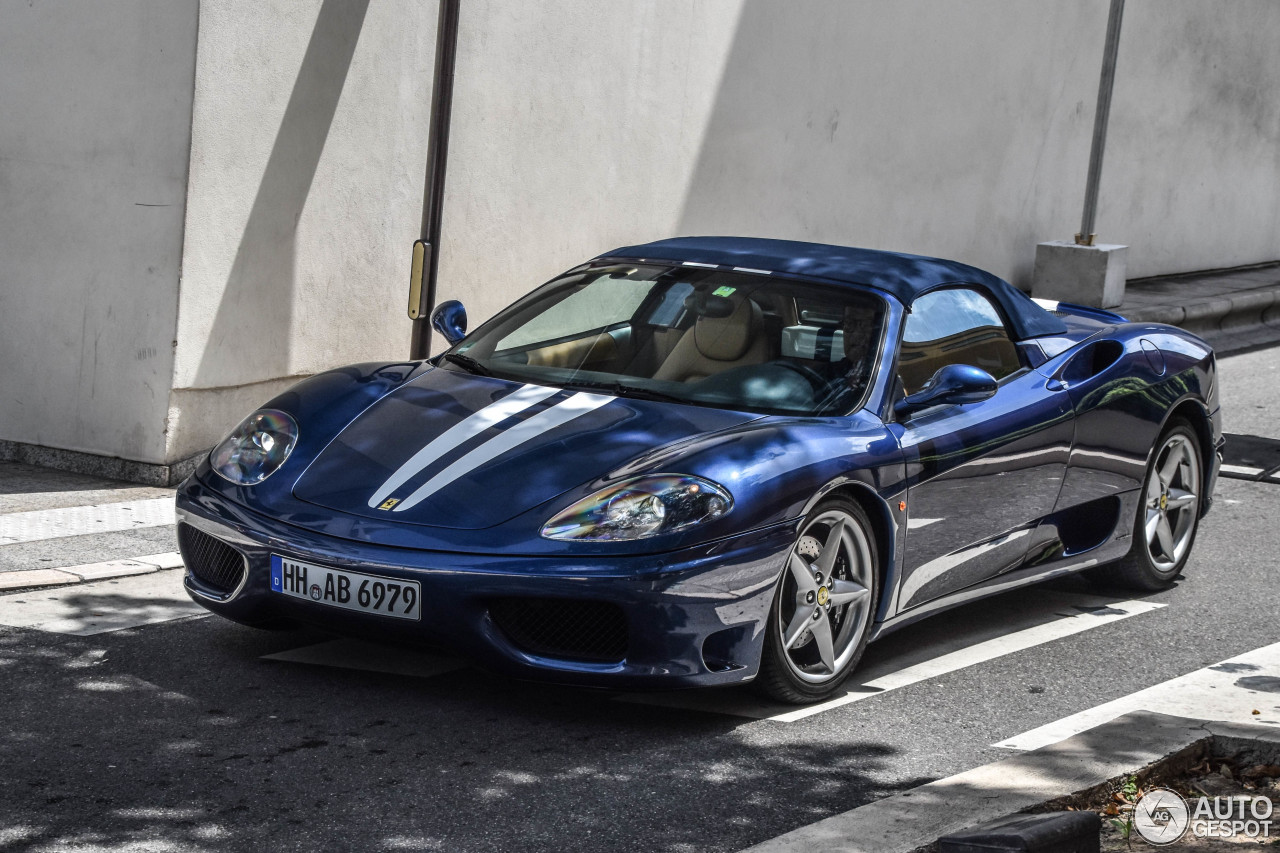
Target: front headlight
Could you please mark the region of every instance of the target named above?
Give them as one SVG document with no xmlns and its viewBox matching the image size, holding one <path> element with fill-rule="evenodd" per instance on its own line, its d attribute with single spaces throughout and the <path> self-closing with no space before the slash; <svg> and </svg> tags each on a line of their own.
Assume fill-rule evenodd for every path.
<svg viewBox="0 0 1280 853">
<path fill-rule="evenodd" d="M 562 511 L 545 524 L 541 531 L 542 537 L 557 540 L 634 540 L 676 531 L 723 516 L 732 508 L 732 496 L 723 487 L 702 478 L 682 475 L 652 475 L 624 481 L 597 492 Z"/>
<path fill-rule="evenodd" d="M 214 471 L 236 485 L 252 485 L 263 481 L 280 467 L 292 452 L 298 438 L 298 427 L 293 418 L 285 412 L 272 409 L 262 409 L 250 415 L 212 451 L 210 461 Z"/>
</svg>

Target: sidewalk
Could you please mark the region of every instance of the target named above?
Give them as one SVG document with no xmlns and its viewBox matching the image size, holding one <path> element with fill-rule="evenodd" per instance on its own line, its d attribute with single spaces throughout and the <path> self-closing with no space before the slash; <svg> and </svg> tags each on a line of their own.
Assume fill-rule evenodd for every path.
<svg viewBox="0 0 1280 853">
<path fill-rule="evenodd" d="M 1115 311 L 1133 322 L 1157 322 L 1180 326 L 1206 339 L 1219 354 L 1280 342 L 1280 261 L 1256 266 L 1129 280 L 1126 286 L 1125 301 Z"/>
<path fill-rule="evenodd" d="M 181 558 L 176 549 L 173 489 L 146 486 L 11 462 L 0 462 L 0 593 L 34 587 L 72 585 L 182 568 Z"/>
</svg>

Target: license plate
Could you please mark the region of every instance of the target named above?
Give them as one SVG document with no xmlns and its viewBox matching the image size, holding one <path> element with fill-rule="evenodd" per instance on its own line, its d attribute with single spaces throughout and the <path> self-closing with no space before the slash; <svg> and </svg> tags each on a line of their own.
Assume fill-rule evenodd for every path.
<svg viewBox="0 0 1280 853">
<path fill-rule="evenodd" d="M 275 592 L 329 606 L 403 619 L 420 620 L 420 586 L 418 581 L 388 578 L 336 569 L 300 561 L 274 554 L 271 557 L 271 589 Z"/>
</svg>

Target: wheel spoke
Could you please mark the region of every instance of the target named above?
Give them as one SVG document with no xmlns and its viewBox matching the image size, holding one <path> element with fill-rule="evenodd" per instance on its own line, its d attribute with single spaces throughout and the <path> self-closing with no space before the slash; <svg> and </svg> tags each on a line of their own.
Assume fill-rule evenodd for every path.
<svg viewBox="0 0 1280 853">
<path fill-rule="evenodd" d="M 1172 560 L 1176 560 L 1173 532 L 1166 517 L 1160 516 L 1156 528 L 1156 533 L 1160 547 L 1168 558 Z"/>
<path fill-rule="evenodd" d="M 1172 510 L 1193 506 L 1197 500 L 1197 496 L 1191 492 L 1174 488 L 1170 488 L 1169 495 L 1168 508 Z"/>
<path fill-rule="evenodd" d="M 822 614 L 818 619 L 812 620 L 811 629 L 814 636 L 821 660 L 825 667 L 831 672 L 835 673 L 835 658 L 834 645 L 831 624 L 826 614 Z"/>
<path fill-rule="evenodd" d="M 1149 546 L 1153 546 L 1157 545 L 1157 529 L 1162 519 L 1161 514 L 1158 509 L 1148 509 L 1145 524 L 1145 534 Z"/>
<path fill-rule="evenodd" d="M 1149 481 L 1147 489 L 1147 506 L 1150 508 L 1158 508 L 1160 497 L 1163 491 L 1157 472 L 1156 476 L 1152 476 Z"/>
<path fill-rule="evenodd" d="M 857 583 L 840 579 L 836 579 L 831 583 L 829 600 L 834 605 L 840 605 L 861 600 L 868 597 L 870 593 L 868 589 Z"/>
<path fill-rule="evenodd" d="M 842 519 L 832 525 L 827 534 L 827 539 L 820 554 L 813 565 L 822 573 L 824 580 L 830 578 L 843 541 L 844 523 Z"/>
<path fill-rule="evenodd" d="M 797 585 L 798 593 L 802 595 L 811 591 L 816 592 L 817 586 L 811 568 L 806 564 L 801 556 L 793 551 L 789 560 L 789 567 Z"/>
<path fill-rule="evenodd" d="M 784 634 L 784 649 L 790 650 L 805 632 L 812 620 L 812 611 L 809 607 L 798 608 Z"/>
<path fill-rule="evenodd" d="M 1185 456 L 1185 451 L 1180 444 L 1175 444 L 1170 448 L 1164 464 L 1160 467 L 1158 475 L 1162 486 L 1162 490 L 1168 490 L 1179 467 L 1183 463 Z"/>
</svg>

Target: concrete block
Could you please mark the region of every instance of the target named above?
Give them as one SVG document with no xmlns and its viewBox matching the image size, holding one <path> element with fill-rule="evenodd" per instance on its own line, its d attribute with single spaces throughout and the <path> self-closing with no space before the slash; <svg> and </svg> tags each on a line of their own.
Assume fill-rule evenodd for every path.
<svg viewBox="0 0 1280 853">
<path fill-rule="evenodd" d="M 134 575 L 145 574 L 157 571 L 157 567 L 152 564 L 123 559 L 97 563 L 66 567 L 62 571 L 75 576 L 84 581 L 102 580 Z"/>
<path fill-rule="evenodd" d="M 1032 295 L 1037 298 L 1073 303 L 1092 307 L 1111 308 L 1119 306 L 1124 300 L 1128 246 L 1105 243 L 1086 247 L 1067 241 L 1051 241 L 1038 244 L 1033 275 Z"/>
<path fill-rule="evenodd" d="M 1003 851 L 1022 853 L 1099 853 L 1101 821 L 1096 813 L 1089 811 L 1065 811 L 1056 813 L 1015 815 L 972 829 L 942 837 L 938 841 L 939 853 L 996 853 Z"/>
<path fill-rule="evenodd" d="M 80 578 L 67 572 L 50 569 L 41 569 L 37 570 L 25 570 L 0 572 L 0 590 L 18 589 L 30 587 L 47 586 L 76 583 L 80 583 Z"/>
<path fill-rule="evenodd" d="M 1180 325 L 1185 317 L 1185 308 L 1180 305 L 1151 305 L 1135 309 L 1122 310 L 1119 312 L 1131 322 L 1138 323 L 1161 323 L 1171 325 Z"/>
<path fill-rule="evenodd" d="M 137 562 L 148 564 L 162 570 L 166 570 L 183 568 L 183 561 L 180 553 L 175 551 L 152 555 L 138 557 L 133 559 Z"/>
</svg>

